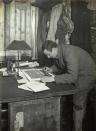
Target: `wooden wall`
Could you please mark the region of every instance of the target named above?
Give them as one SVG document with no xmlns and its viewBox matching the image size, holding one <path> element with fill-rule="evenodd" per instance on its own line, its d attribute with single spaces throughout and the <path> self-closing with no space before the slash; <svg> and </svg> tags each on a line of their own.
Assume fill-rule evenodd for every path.
<svg viewBox="0 0 96 131">
<path fill-rule="evenodd" d="M 92 55 L 96 63 L 96 10 L 94 10 L 90 12 L 90 16 L 91 16 L 90 20 L 91 32 L 91 37 L 92 51 Z"/>
<path fill-rule="evenodd" d="M 5 48 L 14 40 L 25 40 L 32 49 L 32 51 L 31 52 L 33 57 L 36 57 L 37 55 L 37 50 L 36 46 L 38 45 L 36 43 L 37 39 L 36 41 L 37 35 L 38 19 L 38 8 L 36 7 L 31 6 L 29 2 L 23 3 L 19 2 L 15 2 L 15 0 L 13 0 L 10 4 L 6 4 L 5 7 Z"/>
<path fill-rule="evenodd" d="M 0 1 L 0 59 L 4 53 L 4 6 L 3 2 Z"/>
</svg>

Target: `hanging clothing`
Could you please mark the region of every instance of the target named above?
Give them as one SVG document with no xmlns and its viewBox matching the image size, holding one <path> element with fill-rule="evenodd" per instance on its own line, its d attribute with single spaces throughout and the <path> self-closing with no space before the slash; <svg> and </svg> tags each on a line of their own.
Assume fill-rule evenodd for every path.
<svg viewBox="0 0 96 131">
<path fill-rule="evenodd" d="M 67 7 L 63 5 L 62 13 L 61 14 L 57 24 L 57 28 L 55 36 L 56 40 L 58 37 L 59 41 L 59 44 L 63 43 L 66 44 L 70 44 L 69 40 L 70 36 L 74 29 L 74 25 L 71 19 L 70 14 L 69 7 Z"/>
<path fill-rule="evenodd" d="M 62 4 L 58 4 L 52 8 L 52 10 L 50 18 L 49 29 L 47 37 L 47 40 L 51 40 L 55 42 L 55 35 L 57 28 L 57 23 L 62 12 Z"/>
</svg>

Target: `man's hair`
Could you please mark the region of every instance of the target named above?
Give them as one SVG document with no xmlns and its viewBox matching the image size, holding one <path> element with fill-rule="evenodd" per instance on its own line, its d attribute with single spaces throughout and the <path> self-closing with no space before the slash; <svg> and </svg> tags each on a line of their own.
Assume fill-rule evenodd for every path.
<svg viewBox="0 0 96 131">
<path fill-rule="evenodd" d="M 57 46 L 58 45 L 54 42 L 50 40 L 49 40 L 45 41 L 45 42 L 42 46 L 42 47 L 43 52 L 46 48 L 48 51 L 52 51 L 52 48 L 56 48 Z"/>
</svg>

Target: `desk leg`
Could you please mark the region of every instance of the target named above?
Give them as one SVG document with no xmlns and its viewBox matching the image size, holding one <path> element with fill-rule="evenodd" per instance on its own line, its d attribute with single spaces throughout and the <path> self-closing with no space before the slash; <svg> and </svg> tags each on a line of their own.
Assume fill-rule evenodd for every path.
<svg viewBox="0 0 96 131">
<path fill-rule="evenodd" d="M 2 112 L 1 109 L 1 101 L 0 104 L 0 131 L 1 131 L 2 126 L 2 122 L 1 113 Z"/>
<path fill-rule="evenodd" d="M 73 112 L 73 108 L 72 97 L 71 95 L 69 96 L 62 96 L 61 102 L 60 106 L 61 104 L 61 126 L 62 130 L 60 131 L 72 131 L 73 125 L 73 114 L 72 116 Z"/>
</svg>

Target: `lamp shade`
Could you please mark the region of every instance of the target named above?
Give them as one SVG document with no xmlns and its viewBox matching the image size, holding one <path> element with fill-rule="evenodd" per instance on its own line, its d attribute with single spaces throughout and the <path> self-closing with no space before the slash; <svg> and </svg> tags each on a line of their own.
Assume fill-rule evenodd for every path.
<svg viewBox="0 0 96 131">
<path fill-rule="evenodd" d="M 22 41 L 18 40 L 16 40 L 12 41 L 12 43 L 6 48 L 9 50 L 31 50 L 30 46 L 23 40 Z"/>
</svg>

